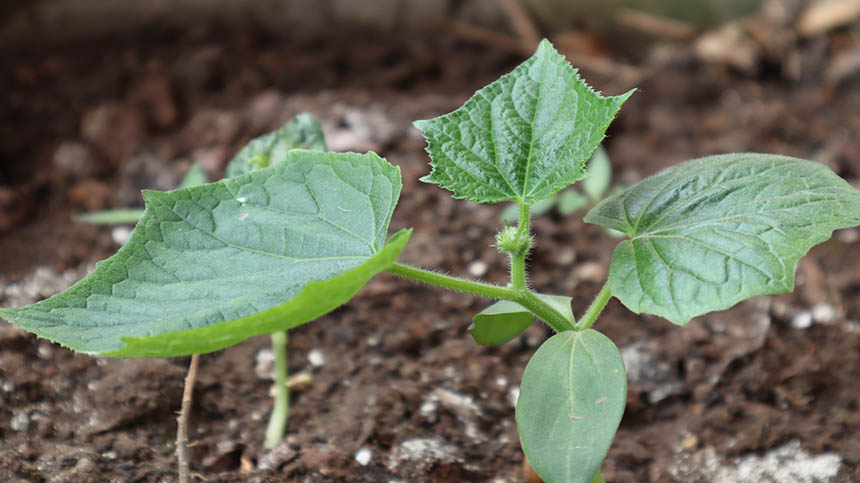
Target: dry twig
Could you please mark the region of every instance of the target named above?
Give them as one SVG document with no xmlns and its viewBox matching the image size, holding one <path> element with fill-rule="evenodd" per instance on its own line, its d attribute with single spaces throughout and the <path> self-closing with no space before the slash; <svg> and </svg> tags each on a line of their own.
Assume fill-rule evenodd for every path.
<svg viewBox="0 0 860 483">
<path fill-rule="evenodd" d="M 178 479 L 180 483 L 188 483 L 190 474 L 189 467 L 187 426 L 192 402 L 193 389 L 197 376 L 199 361 L 199 354 L 193 354 L 185 381 L 180 413 L 178 418 L 177 441 L 176 445 L 178 469 Z"/>
</svg>

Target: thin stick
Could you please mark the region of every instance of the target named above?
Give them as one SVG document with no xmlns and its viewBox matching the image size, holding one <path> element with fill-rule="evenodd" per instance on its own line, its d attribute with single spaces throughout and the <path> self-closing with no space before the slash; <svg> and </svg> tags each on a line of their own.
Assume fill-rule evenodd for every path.
<svg viewBox="0 0 860 483">
<path fill-rule="evenodd" d="M 522 4 L 520 0 L 500 0 L 501 5 L 510 22 L 513 29 L 516 32 L 525 48 L 532 50 L 536 48 L 541 39 L 539 32 L 527 10 Z"/>
<path fill-rule="evenodd" d="M 192 402 L 193 389 L 197 376 L 199 361 L 199 354 L 193 354 L 185 381 L 180 414 L 178 418 L 177 443 L 177 459 L 179 476 L 178 477 L 179 483 L 189 483 L 189 478 L 188 438 L 187 433 L 188 420 Z"/>
</svg>

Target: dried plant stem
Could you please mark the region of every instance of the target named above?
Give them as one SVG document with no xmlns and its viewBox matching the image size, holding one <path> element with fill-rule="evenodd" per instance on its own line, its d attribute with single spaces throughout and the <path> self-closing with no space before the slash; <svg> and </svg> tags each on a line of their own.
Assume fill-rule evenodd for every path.
<svg viewBox="0 0 860 483">
<path fill-rule="evenodd" d="M 190 477 L 188 451 L 188 435 L 187 431 L 189 414 L 191 409 L 193 390 L 197 375 L 200 354 L 193 354 L 185 381 L 180 413 L 178 418 L 177 441 L 176 446 L 178 470 L 178 479 L 179 483 L 188 483 Z"/>
</svg>

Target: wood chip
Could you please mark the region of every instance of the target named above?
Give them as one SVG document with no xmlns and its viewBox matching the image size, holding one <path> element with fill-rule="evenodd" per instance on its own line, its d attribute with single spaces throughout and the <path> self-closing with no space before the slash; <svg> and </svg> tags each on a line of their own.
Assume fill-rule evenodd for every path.
<svg viewBox="0 0 860 483">
<path fill-rule="evenodd" d="M 796 24 L 797 32 L 804 37 L 810 37 L 822 34 L 834 29 L 851 23 L 860 18 L 860 0 L 826 0 L 818 2 L 811 3 L 800 16 Z"/>
<path fill-rule="evenodd" d="M 628 8 L 620 8 L 614 19 L 620 26 L 640 32 L 655 37 L 673 40 L 688 40 L 695 36 L 696 32 L 696 28 L 688 23 Z"/>
</svg>

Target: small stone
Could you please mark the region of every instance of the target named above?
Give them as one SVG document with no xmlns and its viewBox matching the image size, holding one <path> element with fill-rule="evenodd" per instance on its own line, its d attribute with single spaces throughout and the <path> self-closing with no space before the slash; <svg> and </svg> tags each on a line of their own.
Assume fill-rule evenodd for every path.
<svg viewBox="0 0 860 483">
<path fill-rule="evenodd" d="M 836 316 L 836 311 L 832 305 L 825 303 L 818 303 L 813 306 L 811 310 L 811 315 L 814 322 L 825 324 L 832 322 Z"/>
<path fill-rule="evenodd" d="M 258 378 L 265 380 L 274 380 L 274 365 L 275 357 L 274 352 L 270 349 L 262 349 L 257 352 L 256 357 L 254 371 Z"/>
<path fill-rule="evenodd" d="M 19 432 L 27 430 L 31 426 L 32 420 L 28 411 L 24 410 L 14 414 L 10 422 L 10 426 L 13 431 Z"/>
<path fill-rule="evenodd" d="M 520 392 L 519 386 L 511 388 L 508 392 L 507 398 L 509 403 L 511 407 L 516 408 Z"/>
<path fill-rule="evenodd" d="M 461 418 L 465 419 L 469 419 L 481 413 L 479 406 L 472 398 L 466 395 L 457 393 L 443 388 L 436 388 L 433 392 L 433 394 L 443 406 Z"/>
<path fill-rule="evenodd" d="M 361 448 L 355 453 L 354 458 L 361 466 L 367 466 L 370 462 L 372 458 L 372 451 L 367 448 Z"/>
<path fill-rule="evenodd" d="M 2 388 L 3 392 L 10 393 L 14 392 L 16 388 L 16 384 L 12 381 L 6 381 L 2 382 Z"/>
<path fill-rule="evenodd" d="M 130 238 L 131 232 L 132 230 L 127 226 L 117 226 L 112 229 L 111 235 L 112 239 L 116 244 L 120 245 L 124 245 L 126 241 Z"/>
<path fill-rule="evenodd" d="M 422 403 L 419 409 L 419 413 L 423 417 L 430 422 L 435 422 L 437 414 L 438 405 L 435 400 L 427 400 Z"/>
<path fill-rule="evenodd" d="M 71 178 L 75 180 L 81 180 L 91 178 L 103 174 L 105 170 L 90 146 L 84 143 L 76 141 L 67 141 L 60 144 L 54 152 L 52 163 L 55 169 Z"/>
<path fill-rule="evenodd" d="M 495 383 L 498 387 L 503 388 L 507 386 L 508 382 L 508 381 L 507 377 L 503 375 L 496 376 Z"/>
<path fill-rule="evenodd" d="M 681 446 L 684 450 L 689 451 L 694 451 L 697 449 L 699 441 L 698 437 L 694 434 L 688 434 L 681 442 Z"/>
<path fill-rule="evenodd" d="M 287 441 L 282 441 L 282 442 L 262 456 L 258 464 L 258 468 L 262 470 L 275 470 L 292 461 L 298 457 L 297 451 L 292 448 Z"/>
<path fill-rule="evenodd" d="M 488 264 L 481 260 L 477 260 L 470 263 L 467 269 L 469 273 L 472 277 L 478 278 L 482 277 L 487 273 L 488 269 Z"/>
<path fill-rule="evenodd" d="M 574 269 L 573 274 L 574 278 L 582 281 L 591 282 L 601 282 L 606 279 L 606 269 L 603 264 L 596 262 L 585 262 Z"/>
<path fill-rule="evenodd" d="M 37 354 L 40 359 L 47 360 L 52 358 L 55 352 L 55 348 L 52 343 L 44 342 L 40 342 L 37 348 Z"/>
<path fill-rule="evenodd" d="M 308 354 L 308 361 L 312 366 L 317 368 L 322 367 L 325 363 L 325 358 L 324 354 L 321 350 L 317 349 L 312 349 Z"/>
<path fill-rule="evenodd" d="M 840 242 L 848 244 L 856 243 L 860 238 L 860 230 L 853 228 L 838 230 L 836 233 L 836 237 Z"/>
<path fill-rule="evenodd" d="M 813 320 L 812 312 L 804 310 L 798 312 L 792 316 L 790 323 L 792 327 L 799 330 L 803 330 L 807 329 L 812 326 Z"/>
</svg>

